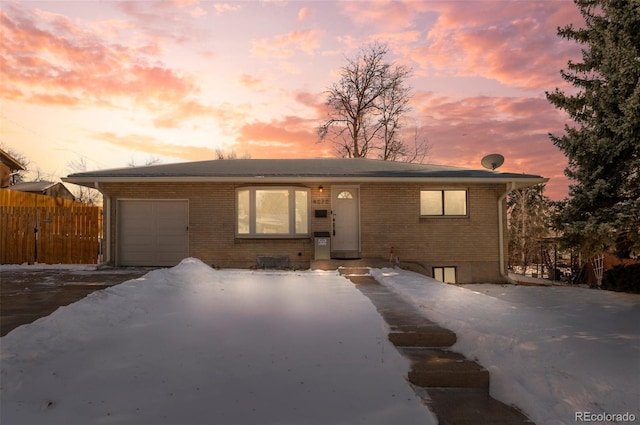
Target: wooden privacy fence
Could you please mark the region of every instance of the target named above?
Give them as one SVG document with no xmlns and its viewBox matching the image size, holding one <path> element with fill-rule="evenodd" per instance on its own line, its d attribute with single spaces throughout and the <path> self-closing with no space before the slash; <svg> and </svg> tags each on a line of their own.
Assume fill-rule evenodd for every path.
<svg viewBox="0 0 640 425">
<path fill-rule="evenodd" d="M 99 259 L 102 236 L 102 208 L 64 199 L 9 190 L 0 188 L 0 264 L 44 263 L 49 264 L 96 264 Z"/>
</svg>

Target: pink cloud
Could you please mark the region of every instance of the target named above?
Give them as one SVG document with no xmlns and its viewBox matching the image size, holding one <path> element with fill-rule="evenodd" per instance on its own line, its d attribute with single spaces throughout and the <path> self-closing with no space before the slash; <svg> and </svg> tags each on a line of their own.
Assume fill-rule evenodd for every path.
<svg viewBox="0 0 640 425">
<path fill-rule="evenodd" d="M 428 45 L 413 54 L 414 60 L 424 66 L 444 70 L 463 76 L 480 76 L 496 80 L 507 85 L 534 89 L 547 88 L 560 82 L 559 70 L 565 66 L 567 60 L 579 54 L 579 47 L 568 44 L 558 43 L 556 18 L 561 15 L 566 20 L 563 25 L 573 22 L 579 23 L 581 19 L 576 7 L 570 2 L 531 2 L 454 2 L 440 3 L 438 7 L 440 15 L 427 37 Z M 527 17 L 514 20 L 513 16 Z"/>
<path fill-rule="evenodd" d="M 310 9 L 307 7 L 303 7 L 299 9 L 297 18 L 297 22 L 303 22 L 308 18 L 310 13 Z"/>
<path fill-rule="evenodd" d="M 315 142 L 316 136 L 314 132 L 309 130 L 313 123 L 308 120 L 292 116 L 287 116 L 280 120 L 273 120 L 267 123 L 258 121 L 245 125 L 239 130 L 238 142 L 255 141 L 265 141 L 285 143 L 304 143 L 312 140 Z"/>
<path fill-rule="evenodd" d="M 389 46 L 391 55 L 394 52 L 403 52 L 406 50 L 411 50 L 413 46 L 420 42 L 423 37 L 422 32 L 418 30 L 402 30 L 404 31 L 377 32 L 368 36 L 362 40 L 349 37 L 340 38 L 340 40 L 347 50 L 351 50 L 355 51 L 360 49 L 363 45 L 371 43 L 380 42 L 384 43 Z M 396 62 L 411 66 L 412 64 L 409 56 L 403 54 L 398 57 L 393 59 Z"/>
<path fill-rule="evenodd" d="M 234 5 L 226 3 L 214 3 L 213 6 L 216 15 L 222 15 L 226 13 L 235 12 L 239 10 L 240 10 L 241 6 L 237 5 Z"/>
<path fill-rule="evenodd" d="M 242 74 L 239 78 L 240 84 L 245 87 L 252 90 L 257 90 L 262 88 L 263 79 L 249 74 Z"/>
<path fill-rule="evenodd" d="M 499 171 L 536 174 L 553 179 L 548 183 L 547 194 L 554 199 L 560 199 L 567 195 L 568 182 L 562 173 L 568 162 L 563 154 L 554 147 L 548 136 L 549 133 L 561 133 L 566 119 L 565 115 L 555 110 L 544 98 L 534 98 L 476 97 L 456 100 L 420 92 L 414 99 L 415 106 L 423 120 L 422 124 L 432 147 L 430 162 L 475 168 L 479 168 L 481 158 L 488 153 L 499 153 L 505 156 L 505 163 Z"/>
<path fill-rule="evenodd" d="M 206 105 L 194 100 L 190 100 L 170 105 L 163 104 L 157 109 L 158 116 L 154 121 L 155 126 L 161 128 L 185 128 L 190 120 L 198 120 L 205 122 L 215 120 L 220 128 L 225 129 L 229 127 L 231 123 L 243 121 L 246 117 L 244 113 L 239 109 L 227 104 L 216 106 Z"/>
<path fill-rule="evenodd" d="M 117 106 L 122 102 L 136 101 L 155 102 L 180 102 L 200 92 L 193 79 L 165 66 L 152 55 L 155 49 L 148 45 L 126 46 L 105 40 L 99 34 L 75 24 L 63 17 L 52 14 L 33 13 L 14 7 L 10 7 L 5 11 L 0 11 L 0 20 L 3 30 L 3 36 L 0 40 L 0 73 L 2 80 L 0 91 L 11 99 L 47 104 L 52 103 L 60 105 L 65 98 L 68 106 Z"/>
<path fill-rule="evenodd" d="M 555 199 L 566 197 L 568 182 L 563 173 L 567 161 L 560 151 L 554 148 L 547 133 L 561 133 L 566 117 L 555 109 L 543 98 L 482 96 L 458 99 L 427 92 L 417 92 L 413 99 L 416 123 L 408 122 L 405 128 L 405 140 L 410 143 L 413 139 L 413 125 L 419 125 L 423 136 L 427 138 L 433 148 L 427 162 L 481 169 L 480 161 L 484 155 L 497 152 L 505 155 L 506 161 L 499 171 L 536 174 L 551 178 L 547 186 L 547 195 Z M 327 113 L 321 94 L 300 91 L 294 93 L 295 100 L 313 111 L 310 118 L 287 117 L 266 122 L 258 121 L 242 126 L 237 133 L 238 150 L 250 153 L 253 158 L 268 157 L 318 157 L 335 155 L 335 146 L 329 141 L 319 143 L 315 130 Z"/>
<path fill-rule="evenodd" d="M 107 19 L 102 21 L 92 22 L 87 22 L 87 29 L 94 33 L 99 38 L 106 40 L 117 40 L 123 38 L 123 33 L 125 32 L 134 30 L 134 26 L 129 22 L 119 19 Z M 154 53 L 157 54 L 159 50 L 157 44 L 154 44 Z"/>
<path fill-rule="evenodd" d="M 428 6 L 421 2 L 407 1 L 373 0 L 374 1 L 358 2 L 348 1 L 342 3 L 342 14 L 348 17 L 357 24 L 361 26 L 375 25 L 379 30 L 392 32 L 414 27 L 418 13 L 428 10 Z"/>
<path fill-rule="evenodd" d="M 253 41 L 253 46 L 251 50 L 254 55 L 264 57 L 271 57 L 279 59 L 285 59 L 293 57 L 298 52 L 303 52 L 307 54 L 313 54 L 320 46 L 320 40 L 322 36 L 323 32 L 314 28 L 309 30 L 297 30 L 284 34 L 280 34 L 270 38 L 265 38 Z"/>
<path fill-rule="evenodd" d="M 296 158 L 332 156 L 331 147 L 327 144 L 319 144 L 315 129 L 317 125 L 316 119 L 305 119 L 291 116 L 287 116 L 282 119 L 265 122 L 259 121 L 244 125 L 240 128 L 236 139 L 241 151 L 249 153 L 252 158 Z"/>
<path fill-rule="evenodd" d="M 197 18 L 207 15 L 208 12 L 202 8 L 200 7 L 194 7 L 196 8 L 191 9 L 189 13 L 192 17 Z"/>
<path fill-rule="evenodd" d="M 293 95 L 294 99 L 301 104 L 315 111 L 315 116 L 322 118 L 328 116 L 328 111 L 325 99 L 323 94 L 306 92 L 307 91 L 296 91 Z"/>
<path fill-rule="evenodd" d="M 199 5 L 199 0 L 169 0 L 168 3 L 173 5 L 179 8 L 182 8 Z"/>
<path fill-rule="evenodd" d="M 557 27 L 573 23 L 580 26 L 582 19 L 577 8 L 571 1 L 461 1 L 431 1 L 423 2 L 378 0 L 367 2 L 344 2 L 343 13 L 359 26 L 372 26 L 377 29 L 378 38 L 388 41 L 393 49 L 418 65 L 418 72 L 429 75 L 439 73 L 457 76 L 478 76 L 498 81 L 506 85 L 534 89 L 547 89 L 563 83 L 558 71 L 565 67 L 568 60 L 579 56 L 580 50 L 575 44 L 558 40 Z"/>
<path fill-rule="evenodd" d="M 154 138 L 143 135 L 135 134 L 128 134 L 122 135 L 110 132 L 97 132 L 92 134 L 93 138 L 119 148 L 122 148 L 127 151 L 136 151 L 149 154 L 153 156 L 164 156 L 178 158 L 187 161 L 193 161 L 211 159 L 216 158 L 216 154 L 215 149 L 204 147 L 179 145 L 175 144 L 168 144 Z"/>
<path fill-rule="evenodd" d="M 132 19 L 137 30 L 153 39 L 169 39 L 181 44 L 191 40 L 198 39 L 202 34 L 193 24 L 194 19 L 199 19 L 208 13 L 201 7 L 199 0 L 178 1 L 174 0 L 155 0 L 147 2 L 125 1 L 115 3 L 118 8 Z"/>
</svg>

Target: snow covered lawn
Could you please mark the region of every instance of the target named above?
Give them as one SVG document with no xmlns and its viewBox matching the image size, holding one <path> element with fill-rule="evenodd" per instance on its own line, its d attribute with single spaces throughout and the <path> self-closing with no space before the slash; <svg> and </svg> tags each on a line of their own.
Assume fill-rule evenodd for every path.
<svg viewBox="0 0 640 425">
<path fill-rule="evenodd" d="M 333 272 L 289 272 L 215 271 L 198 260 L 188 259 L 172 269 L 155 270 L 140 278 L 100 291 L 31 324 L 19 327 L 1 339 L 1 424 L 247 424 L 251 423 L 340 424 L 432 424 L 436 422 L 405 380 L 409 364 L 387 340 L 387 328 L 371 303 L 347 280 Z"/>
<path fill-rule="evenodd" d="M 628 414 L 635 417 L 634 423 L 640 423 L 640 295 L 619 293 L 573 287 L 540 287 L 505 285 L 467 285 L 463 287 L 443 284 L 419 274 L 395 269 L 373 270 L 375 277 L 421 309 L 425 316 L 456 333 L 459 339 L 453 349 L 480 363 L 491 372 L 491 395 L 505 403 L 518 405 L 537 425 L 571 424 L 576 422 L 576 413 L 587 412 L 594 414 Z"/>
<path fill-rule="evenodd" d="M 1 339 L 0 423 L 24 424 L 212 424 L 286 423 L 307 424 L 433 424 L 437 421 L 405 382 L 408 364 L 387 341 L 387 328 L 371 303 L 349 281 L 333 272 L 271 272 L 232 270 L 216 271 L 197 260 L 189 258 L 173 269 L 155 270 L 142 277 L 93 294 L 30 325 L 19 327 Z M 577 414 L 631 414 L 640 423 L 640 296 L 581 288 L 483 285 L 452 286 L 443 284 L 418 274 L 396 269 L 373 270 L 371 274 L 421 309 L 428 318 L 457 333 L 459 341 L 453 348 L 491 370 L 491 394 L 504 402 L 517 405 L 538 425 L 573 424 Z"/>
</svg>

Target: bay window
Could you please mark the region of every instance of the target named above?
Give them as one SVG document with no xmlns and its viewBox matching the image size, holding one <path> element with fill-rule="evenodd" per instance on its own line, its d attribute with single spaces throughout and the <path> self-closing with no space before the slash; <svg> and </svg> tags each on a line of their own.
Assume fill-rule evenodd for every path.
<svg viewBox="0 0 640 425">
<path fill-rule="evenodd" d="M 248 187 L 238 189 L 236 198 L 237 202 L 237 227 L 236 232 L 239 237 L 304 237 L 309 235 L 309 189 L 297 187 Z"/>
</svg>

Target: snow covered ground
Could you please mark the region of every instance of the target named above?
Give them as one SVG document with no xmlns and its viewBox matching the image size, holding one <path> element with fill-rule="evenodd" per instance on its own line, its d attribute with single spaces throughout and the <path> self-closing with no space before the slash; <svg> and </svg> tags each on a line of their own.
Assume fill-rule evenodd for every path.
<svg viewBox="0 0 640 425">
<path fill-rule="evenodd" d="M 433 424 L 437 422 L 405 382 L 408 364 L 387 341 L 387 328 L 373 306 L 351 283 L 333 271 L 273 272 L 213 269 L 193 258 L 174 268 L 152 271 L 143 277 L 95 293 L 32 324 L 19 327 L 1 339 L 0 423 L 5 424 L 177 424 L 222 423 L 226 424 L 273 423 L 320 424 Z M 428 318 L 458 333 L 458 342 L 453 348 L 490 369 L 492 396 L 519 407 L 538 425 L 576 424 L 576 413 L 633 415 L 640 424 L 640 296 L 581 288 L 484 285 L 448 286 L 418 274 L 395 269 L 374 269 L 371 274 L 421 309 Z"/>
<path fill-rule="evenodd" d="M 543 287 L 504 285 L 467 285 L 463 287 L 443 284 L 424 276 L 402 270 L 382 269 L 372 271 L 375 277 L 421 309 L 425 316 L 456 333 L 459 339 L 453 349 L 480 363 L 491 372 L 491 395 L 505 403 L 518 405 L 537 425 L 571 424 L 576 422 L 576 414 L 591 413 L 596 418 L 605 412 L 613 420 L 617 414 L 636 417 L 632 423 L 640 423 L 640 295 L 619 293 L 575 287 Z M 604 420 L 595 423 L 624 423 Z"/>
<path fill-rule="evenodd" d="M 259 272 L 235 270 L 215 271 L 198 260 L 188 259 L 172 269 L 155 270 L 138 279 L 100 291 L 31 324 L 19 327 L 1 339 L 1 400 L 0 423 L 5 424 L 401 424 L 436 424 L 435 420 L 405 380 L 409 364 L 388 342 L 386 326 L 371 303 L 349 281 L 333 272 Z"/>
</svg>

